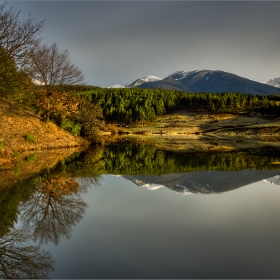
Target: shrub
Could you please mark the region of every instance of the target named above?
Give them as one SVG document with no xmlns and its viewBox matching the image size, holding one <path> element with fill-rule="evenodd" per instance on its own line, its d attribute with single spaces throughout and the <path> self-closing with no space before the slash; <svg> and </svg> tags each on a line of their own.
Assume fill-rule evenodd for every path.
<svg viewBox="0 0 280 280">
<path fill-rule="evenodd" d="M 17 176 L 20 174 L 20 167 L 17 163 L 17 165 L 15 165 L 14 170 L 14 175 Z"/>
<path fill-rule="evenodd" d="M 81 129 L 81 125 L 79 123 L 75 123 L 75 122 L 70 120 L 66 118 L 64 119 L 63 119 L 61 123 L 61 127 L 66 130 L 73 134 L 78 135 L 80 135 Z"/>
<path fill-rule="evenodd" d="M 26 136 L 26 140 L 30 142 L 35 143 L 36 141 L 36 137 L 32 134 L 27 134 Z"/>
<path fill-rule="evenodd" d="M 26 161 L 31 163 L 32 162 L 37 158 L 37 154 L 36 153 L 32 153 L 34 154 L 31 154 L 25 157 L 25 159 Z"/>
<path fill-rule="evenodd" d="M 81 135 L 93 142 L 100 142 L 101 140 L 100 133 L 100 129 L 104 129 L 102 120 L 103 120 L 102 108 L 99 104 L 95 104 L 91 103 L 84 99 L 80 99 L 79 104 L 79 110 L 76 114 L 75 117 L 80 124 L 81 126 Z"/>
<path fill-rule="evenodd" d="M 0 152 L 2 150 L 4 145 L 4 141 L 0 141 Z"/>
<path fill-rule="evenodd" d="M 75 124 L 75 125 L 72 129 L 72 133 L 76 135 L 80 135 L 81 129 L 81 125 L 79 123 Z"/>
</svg>

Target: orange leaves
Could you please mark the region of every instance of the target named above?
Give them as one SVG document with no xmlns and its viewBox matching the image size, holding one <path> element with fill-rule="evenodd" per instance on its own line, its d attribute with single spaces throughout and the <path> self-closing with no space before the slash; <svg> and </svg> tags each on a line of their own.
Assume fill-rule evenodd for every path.
<svg viewBox="0 0 280 280">
<path fill-rule="evenodd" d="M 74 192 L 75 193 L 77 192 L 79 188 L 79 184 L 78 183 L 74 178 L 70 178 L 64 175 L 55 175 L 51 177 L 46 179 L 41 177 L 39 178 L 37 186 L 37 187 L 42 190 L 40 191 L 45 194 L 50 195 L 53 197 L 59 197 L 64 195 L 68 195 Z"/>
<path fill-rule="evenodd" d="M 36 104 L 39 108 L 44 110 L 48 115 L 53 114 L 56 116 L 60 115 L 63 119 L 67 116 L 69 116 L 77 111 L 79 103 L 74 97 L 69 94 L 65 92 L 49 92 L 45 90 L 39 90 L 38 95 L 38 99 L 36 100 Z"/>
</svg>

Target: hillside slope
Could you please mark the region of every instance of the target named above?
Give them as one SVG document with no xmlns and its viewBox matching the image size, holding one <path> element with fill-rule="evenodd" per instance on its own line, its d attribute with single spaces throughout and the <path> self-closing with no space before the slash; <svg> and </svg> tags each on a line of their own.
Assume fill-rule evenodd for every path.
<svg viewBox="0 0 280 280">
<path fill-rule="evenodd" d="M 16 151 L 39 150 L 46 149 L 81 146 L 88 145 L 88 142 L 80 137 L 72 135 L 50 122 L 46 123 L 41 121 L 41 119 L 33 113 L 23 109 L 19 108 L 5 99 L 0 98 L 0 143 L 2 147 L 0 151 L 0 157 L 9 157 Z M 35 136 L 35 141 L 30 141 L 25 137 L 29 134 Z"/>
</svg>

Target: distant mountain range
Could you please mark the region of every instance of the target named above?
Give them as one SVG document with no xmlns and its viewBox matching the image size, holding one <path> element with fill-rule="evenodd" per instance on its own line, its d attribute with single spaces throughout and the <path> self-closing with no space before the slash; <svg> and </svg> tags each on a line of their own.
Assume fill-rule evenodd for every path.
<svg viewBox="0 0 280 280">
<path fill-rule="evenodd" d="M 118 85 L 112 86 L 109 88 L 126 88 L 124 87 L 132 88 L 136 87 L 141 88 L 156 88 L 178 90 L 186 91 L 191 93 L 200 92 L 211 92 L 215 93 L 226 92 L 238 92 L 255 95 L 262 94 L 266 95 L 273 94 L 280 94 L 280 78 L 275 78 L 263 83 L 261 83 L 244 78 L 237 75 L 222 71 L 216 70 L 202 70 L 186 71 L 180 70 L 182 71 L 176 71 L 172 73 L 165 78 L 161 78 L 151 75 L 138 79 L 126 86 Z"/>
</svg>

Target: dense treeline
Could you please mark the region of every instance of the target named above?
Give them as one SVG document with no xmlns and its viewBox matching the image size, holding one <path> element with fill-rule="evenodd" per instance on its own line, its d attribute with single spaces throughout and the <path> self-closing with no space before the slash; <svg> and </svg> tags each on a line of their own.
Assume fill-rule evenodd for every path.
<svg viewBox="0 0 280 280">
<path fill-rule="evenodd" d="M 180 109 L 185 109 L 195 111 L 202 111 L 212 113 L 235 113 L 253 110 L 267 114 L 280 115 L 279 105 L 275 99 L 275 96 L 268 97 L 263 95 L 259 96 L 250 95 L 239 93 L 190 93 L 178 91 L 159 89 L 140 89 L 136 88 L 114 89 L 103 89 L 101 88 L 77 93 L 79 95 L 86 96 L 90 101 L 99 103 L 103 110 L 103 115 L 107 121 L 114 121 L 130 123 L 133 122 L 143 122 L 155 120 L 156 116 L 171 112 Z"/>
</svg>

